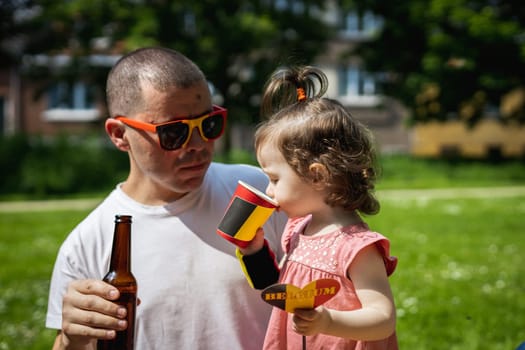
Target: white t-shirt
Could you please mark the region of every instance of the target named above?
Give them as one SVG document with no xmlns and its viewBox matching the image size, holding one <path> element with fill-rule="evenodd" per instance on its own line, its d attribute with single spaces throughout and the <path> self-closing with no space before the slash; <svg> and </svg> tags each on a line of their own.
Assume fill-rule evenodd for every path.
<svg viewBox="0 0 525 350">
<path fill-rule="evenodd" d="M 61 247 L 56 261 L 51 282 L 46 323 L 47 328 L 61 329 L 62 298 L 71 280 L 91 278 L 101 279 L 108 271 L 114 228 L 114 216 L 119 214 L 132 216 L 132 272 L 137 280 L 140 304 L 137 308 L 136 321 L 136 350 L 157 349 L 219 349 L 223 350 L 248 349 L 261 349 L 271 309 L 260 297 L 260 291 L 250 289 L 235 254 L 235 246 L 217 234 L 216 230 L 237 184 L 237 180 L 242 180 L 262 190 L 267 186 L 267 178 L 258 168 L 245 165 L 231 165 L 211 163 L 203 184 L 199 189 L 170 204 L 162 206 L 149 206 L 140 204 L 126 195 L 119 186 L 71 232 Z M 279 242 L 286 220 L 285 215 L 275 212 L 264 227 L 265 235 L 278 260 L 283 255 Z"/>
</svg>

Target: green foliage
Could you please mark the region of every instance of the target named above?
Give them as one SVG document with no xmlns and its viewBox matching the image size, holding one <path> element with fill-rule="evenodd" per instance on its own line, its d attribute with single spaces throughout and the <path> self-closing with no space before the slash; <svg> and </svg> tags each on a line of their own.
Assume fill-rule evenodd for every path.
<svg viewBox="0 0 525 350">
<path fill-rule="evenodd" d="M 360 1 L 343 1 L 363 10 L 367 9 L 384 17 L 384 27 L 378 36 L 369 43 L 364 43 L 357 52 L 369 70 L 389 73 L 382 85 L 387 95 L 398 97 L 413 110 L 412 118 L 417 122 L 437 119 L 460 118 L 470 123 L 477 122 L 487 111 L 498 112 L 502 106 L 501 118 L 525 121 L 525 100 L 523 90 L 525 83 L 525 12 L 520 1 L 497 2 L 484 0 L 434 0 L 423 2 L 414 0 L 397 3 L 378 0 Z M 521 96 L 511 102 L 502 101 L 512 92 Z"/>
<path fill-rule="evenodd" d="M 179 50 L 195 61 L 204 70 L 229 108 L 232 119 L 248 122 L 258 121 L 258 98 L 264 83 L 272 71 L 282 64 L 311 63 L 316 55 L 324 50 L 324 44 L 333 33 L 333 28 L 325 24 L 317 13 L 327 5 L 316 1 L 303 1 L 301 5 L 282 2 L 279 8 L 271 1 L 238 0 L 232 1 L 218 1 L 214 0 L 198 1 L 191 0 L 167 1 L 97 0 L 72 0 L 65 3 L 47 0 L 32 0 L 32 5 L 41 7 L 34 17 L 27 17 L 27 24 L 36 34 L 25 39 L 24 53 L 48 53 L 65 52 L 79 58 L 74 69 L 68 68 L 71 77 L 83 77 L 96 84 L 102 93 L 104 81 L 102 77 L 108 69 L 97 67 L 93 78 L 93 68 L 80 64 L 82 56 L 89 54 L 110 53 L 122 54 L 139 47 L 159 45 Z M 109 44 L 108 48 L 95 48 L 93 42 L 103 37 Z M 48 73 L 66 75 L 64 71 L 57 71 L 57 67 L 49 67 Z"/>
<path fill-rule="evenodd" d="M 0 197 L 7 198 L 19 197 L 30 198 L 69 197 L 104 192 L 112 188 L 125 179 L 129 168 L 127 154 L 119 151 L 110 144 L 96 136 L 79 139 L 63 136 L 55 138 L 29 137 L 17 135 L 0 139 L 0 168 L 7 170 L 0 173 Z M 404 155 L 382 155 L 380 159 L 380 175 L 377 188 L 386 189 L 403 187 L 412 188 L 493 186 L 521 185 L 525 183 L 525 162 L 517 160 L 502 161 L 496 164 L 484 161 L 472 160 L 457 160 L 451 161 L 436 159 L 419 159 Z M 255 154 L 244 150 L 232 150 L 225 153 L 217 153 L 213 160 L 228 163 L 243 163 L 257 165 Z"/>
<path fill-rule="evenodd" d="M 103 191 L 116 185 L 117 182 L 124 180 L 128 170 L 128 159 L 126 154 L 117 150 L 111 145 L 107 145 L 96 137 L 77 140 L 63 136 L 49 139 L 38 137 L 31 138 L 18 135 L 0 139 L 0 167 L 7 170 L 0 173 L 0 195 L 21 194 L 32 197 L 44 197 L 87 192 Z"/>
</svg>

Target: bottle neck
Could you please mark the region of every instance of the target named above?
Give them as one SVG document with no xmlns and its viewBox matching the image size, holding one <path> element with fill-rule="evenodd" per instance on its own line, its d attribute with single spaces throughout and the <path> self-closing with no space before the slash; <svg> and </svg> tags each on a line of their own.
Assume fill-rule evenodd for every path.
<svg viewBox="0 0 525 350">
<path fill-rule="evenodd" d="M 130 242 L 131 230 L 131 217 L 127 216 L 117 216 L 115 220 L 115 227 L 110 265 L 110 271 L 124 271 L 131 272 L 131 257 L 130 250 L 131 246 Z"/>
</svg>

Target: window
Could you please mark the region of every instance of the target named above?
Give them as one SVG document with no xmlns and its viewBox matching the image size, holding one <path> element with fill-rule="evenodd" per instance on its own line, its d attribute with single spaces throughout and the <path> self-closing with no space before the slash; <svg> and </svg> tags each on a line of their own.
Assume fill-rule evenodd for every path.
<svg viewBox="0 0 525 350">
<path fill-rule="evenodd" d="M 364 13 L 360 14 L 355 11 L 348 11 L 350 12 L 343 13 L 341 17 L 341 32 L 343 36 L 355 39 L 365 39 L 369 38 L 375 34 L 376 32 L 380 30 L 383 24 L 383 20 L 369 11 L 365 11 Z"/>
<path fill-rule="evenodd" d="M 350 65 L 341 69 L 339 75 L 339 89 L 340 95 L 345 96 L 351 96 L 372 95 L 376 94 L 376 85 L 373 76 L 362 70 L 358 66 Z"/>
<path fill-rule="evenodd" d="M 376 81 L 373 75 L 363 70 L 357 65 L 349 65 L 340 68 L 338 72 L 338 95 L 345 103 L 355 105 L 365 105 L 369 106 L 378 103 L 379 98 L 377 88 Z"/>
<path fill-rule="evenodd" d="M 64 82 L 60 82 L 52 85 L 49 91 L 49 109 L 57 108 L 76 109 L 85 109 L 94 107 L 93 99 L 88 87 L 85 83 L 79 82 L 75 82 L 71 84 Z"/>
<path fill-rule="evenodd" d="M 196 35 L 197 33 L 197 27 L 195 15 L 193 12 L 189 11 L 185 11 L 183 15 L 183 27 L 186 33 L 190 35 Z"/>
<path fill-rule="evenodd" d="M 4 96 L 0 96 L 0 135 L 3 135 L 4 133 L 4 121 L 5 117 L 6 117 L 4 112 L 5 104 L 5 100 Z"/>
<path fill-rule="evenodd" d="M 44 121 L 57 122 L 63 121 L 70 122 L 87 122 L 96 120 L 100 118 L 100 112 L 97 107 L 95 97 L 95 87 L 84 82 L 80 81 L 72 82 L 61 81 L 55 83 L 48 89 L 46 97 L 48 105 L 43 114 Z M 68 55 L 58 55 L 52 56 L 42 54 L 38 55 L 24 55 L 22 59 L 22 64 L 24 68 L 38 67 L 45 67 L 52 71 L 59 71 L 70 64 L 73 58 Z M 80 62 L 91 67 L 110 67 L 114 65 L 120 57 L 120 55 L 90 55 L 77 58 Z"/>
<path fill-rule="evenodd" d="M 274 2 L 274 6 L 276 10 L 281 11 L 290 11 L 295 14 L 304 14 L 305 12 L 305 6 L 306 6 L 303 1 L 295 0 L 275 0 Z"/>
<path fill-rule="evenodd" d="M 44 118 L 48 121 L 64 121 L 81 122 L 92 121 L 98 119 L 99 113 L 95 105 L 94 92 L 94 88 L 82 82 L 77 81 L 72 83 L 64 82 L 58 82 L 52 85 L 48 91 L 48 108 L 44 113 Z"/>
</svg>

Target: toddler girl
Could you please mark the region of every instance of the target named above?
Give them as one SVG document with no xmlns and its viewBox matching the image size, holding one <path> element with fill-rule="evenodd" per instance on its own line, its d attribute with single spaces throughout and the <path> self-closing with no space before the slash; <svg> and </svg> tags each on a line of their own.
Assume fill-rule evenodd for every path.
<svg viewBox="0 0 525 350">
<path fill-rule="evenodd" d="M 265 87 L 262 102 L 262 114 L 268 119 L 258 127 L 255 137 L 255 147 L 258 162 L 270 180 L 266 193 L 278 202 L 281 210 L 290 217 L 282 237 L 282 244 L 286 255 L 281 265 L 278 281 L 301 287 L 317 279 L 328 278 L 337 280 L 341 286 L 339 293 L 323 305 L 311 310 L 300 309 L 291 314 L 277 308 L 273 309 L 264 345 L 264 349 L 301 349 L 302 335 L 306 336 L 307 348 L 315 349 L 398 349 L 395 328 L 395 305 L 387 276 L 395 270 L 397 259 L 390 256 L 388 239 L 378 233 L 371 231 L 360 214 L 376 214 L 379 210 L 379 203 L 372 194 L 376 177 L 374 148 L 370 132 L 361 124 L 337 101 L 322 97 L 327 89 L 327 78 L 323 72 L 313 67 L 285 68 L 273 74 Z M 239 248 L 238 255 L 246 265 L 245 272 L 255 287 L 261 289 L 274 281 L 263 276 L 272 276 L 271 270 L 277 265 L 269 263 L 263 275 L 261 264 L 272 261 L 272 255 L 264 241 L 264 234 L 260 228 L 255 239 L 245 248 Z"/>
</svg>

